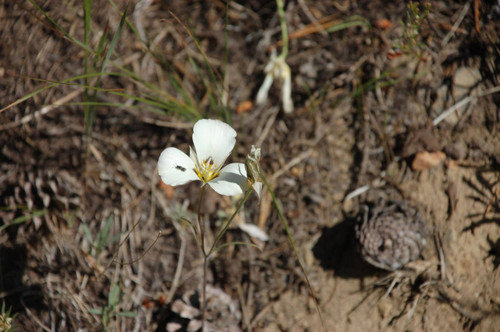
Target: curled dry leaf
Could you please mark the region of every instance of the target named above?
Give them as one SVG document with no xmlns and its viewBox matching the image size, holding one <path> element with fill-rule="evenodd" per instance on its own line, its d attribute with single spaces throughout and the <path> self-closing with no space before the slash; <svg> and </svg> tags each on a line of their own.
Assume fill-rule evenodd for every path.
<svg viewBox="0 0 500 332">
<path fill-rule="evenodd" d="M 175 190 L 173 186 L 165 184 L 161 179 L 159 182 L 159 188 L 164 192 L 165 196 L 168 200 L 171 200 L 173 197 Z"/>
<path fill-rule="evenodd" d="M 387 29 L 391 27 L 392 26 L 392 22 L 387 19 L 384 18 L 379 20 L 375 24 L 377 28 L 382 29 Z"/>
<path fill-rule="evenodd" d="M 422 151 L 417 153 L 412 163 L 412 170 L 419 171 L 432 168 L 436 166 L 445 159 L 446 156 L 444 152 L 439 151 L 435 152 Z"/>
<path fill-rule="evenodd" d="M 241 114 L 250 111 L 253 107 L 254 106 L 252 101 L 248 100 L 246 101 L 244 101 L 237 105 L 237 106 L 236 110 L 238 114 Z"/>
</svg>

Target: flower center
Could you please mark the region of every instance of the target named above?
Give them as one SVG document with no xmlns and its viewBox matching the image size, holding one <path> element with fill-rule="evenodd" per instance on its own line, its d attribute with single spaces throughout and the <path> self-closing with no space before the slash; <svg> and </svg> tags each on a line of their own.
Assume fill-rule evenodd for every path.
<svg viewBox="0 0 500 332">
<path fill-rule="evenodd" d="M 218 176 L 219 175 L 220 167 L 214 163 L 211 157 L 200 163 L 200 167 L 196 169 L 196 172 L 201 181 L 205 182 L 206 183 L 212 180 Z"/>
</svg>

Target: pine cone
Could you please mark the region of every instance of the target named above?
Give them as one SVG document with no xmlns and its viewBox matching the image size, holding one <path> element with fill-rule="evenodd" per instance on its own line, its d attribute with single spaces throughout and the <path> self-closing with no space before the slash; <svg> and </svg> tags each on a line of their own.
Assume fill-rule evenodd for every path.
<svg viewBox="0 0 500 332">
<path fill-rule="evenodd" d="M 417 208 L 404 201 L 390 201 L 386 202 L 382 202 L 370 210 L 366 205 L 363 212 L 358 215 L 358 222 L 356 226 L 356 236 L 359 243 L 359 247 L 361 255 L 365 261 L 379 268 L 387 270 L 396 270 L 401 268 L 408 263 L 415 260 L 420 256 L 426 245 L 426 239 L 429 235 L 425 221 Z"/>
</svg>

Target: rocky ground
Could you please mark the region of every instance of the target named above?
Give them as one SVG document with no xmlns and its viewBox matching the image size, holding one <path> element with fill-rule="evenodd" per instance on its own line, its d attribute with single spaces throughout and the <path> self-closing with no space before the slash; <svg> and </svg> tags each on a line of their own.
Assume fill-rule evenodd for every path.
<svg viewBox="0 0 500 332">
<path fill-rule="evenodd" d="M 103 39 L 108 50 L 116 34 L 120 37 L 105 69 L 108 75 L 64 81 L 83 74 L 88 53 L 76 41 L 84 41 L 84 9 L 80 1 L 14 1 L 1 2 L 0 18 L 0 300 L 17 315 L 13 321 L 18 331 L 92 331 L 106 329 L 117 331 L 195 331 L 200 325 L 201 255 L 186 220 L 195 220 L 199 183 L 173 188 L 162 184 L 156 171 L 158 156 L 167 145 L 188 151 L 194 121 L 200 117 L 224 119 L 239 133 L 231 161 L 243 162 L 253 143 L 262 146 L 262 168 L 287 219 L 301 260 L 305 265 L 327 331 L 494 331 L 500 324 L 500 130 L 500 4 L 496 1 L 430 1 L 427 16 L 424 2 L 411 10 L 407 2 L 363 1 L 286 1 L 285 16 L 290 38 L 287 62 L 291 69 L 294 111 L 286 114 L 282 109 L 279 83 L 275 82 L 265 105 L 254 105 L 272 49 L 282 46 L 279 15 L 274 2 L 131 1 L 127 13 L 128 23 L 119 28 L 126 1 L 93 0 L 89 46 L 95 51 Z M 256 224 L 271 238 L 263 243 L 234 226 L 224 240 L 253 242 L 258 246 L 229 246 L 215 255 L 209 264 L 207 325 L 214 331 L 321 331 L 321 320 L 269 193 L 265 191 L 260 201 L 253 195 L 235 222 Z M 391 200 L 405 201 L 418 209 L 427 231 L 418 259 L 393 272 L 377 268 L 363 260 L 355 230 L 367 206 L 372 210 Z M 211 240 L 223 220 L 233 212 L 238 200 L 208 192 L 201 210 Z M 95 117 L 91 127 L 85 115 L 86 85 L 95 87 Z M 90 67 L 105 58 L 91 55 Z M 403 231 L 406 241 L 413 235 Z"/>
</svg>

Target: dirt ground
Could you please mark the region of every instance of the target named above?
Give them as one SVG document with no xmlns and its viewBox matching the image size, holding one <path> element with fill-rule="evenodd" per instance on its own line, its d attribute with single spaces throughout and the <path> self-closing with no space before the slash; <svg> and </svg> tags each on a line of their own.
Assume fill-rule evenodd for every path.
<svg viewBox="0 0 500 332">
<path fill-rule="evenodd" d="M 258 246 L 229 246 L 212 258 L 209 265 L 207 323 L 210 331 L 320 331 L 322 318 L 326 331 L 498 331 L 500 324 L 500 57 L 500 3 L 496 1 L 430 1 L 429 13 L 418 26 L 414 45 L 404 38 L 410 12 L 407 1 L 286 1 L 284 10 L 290 38 L 287 62 L 291 68 L 294 110 L 290 115 L 282 111 L 279 82 L 273 85 L 266 105 L 253 104 L 272 48 L 281 47 L 280 18 L 274 1 L 131 1 L 127 13 L 130 24 L 118 29 L 127 1 L 93 0 L 89 46 L 96 50 L 104 33 L 108 49 L 116 33 L 120 38 L 105 71 L 128 75 L 103 75 L 100 80 L 90 79 L 90 85 L 97 87 L 94 123 L 89 128 L 85 122 L 83 77 L 67 83 L 55 84 L 84 73 L 86 50 L 73 40 L 84 41 L 84 8 L 79 0 L 2 1 L 0 5 L 0 301 L 15 314 L 16 331 L 195 331 L 200 328 L 200 298 L 203 264 L 199 248 L 185 219 L 194 221 L 200 186 L 196 183 L 174 188 L 162 184 L 156 171 L 160 151 L 171 145 L 188 152 L 193 124 L 198 116 L 228 120 L 239 134 L 231 160 L 243 162 L 253 143 L 262 146 L 261 166 L 281 206 L 319 304 L 321 320 L 269 194 L 265 191 L 260 201 L 253 195 L 236 221 L 257 224 L 271 239 L 261 243 L 236 227 L 230 228 L 225 240 L 253 242 Z M 353 229 L 365 204 L 375 204 L 381 199 L 404 199 L 419 207 L 430 233 L 420 259 L 395 272 L 372 267 L 361 258 Z M 209 241 L 236 206 L 238 198 L 221 197 L 209 191 L 202 208 Z M 192 105 L 200 115 L 179 112 L 175 100 Z M 355 21 L 353 25 L 333 32 L 327 29 Z M 158 101 L 153 107 L 144 100 Z"/>
</svg>

